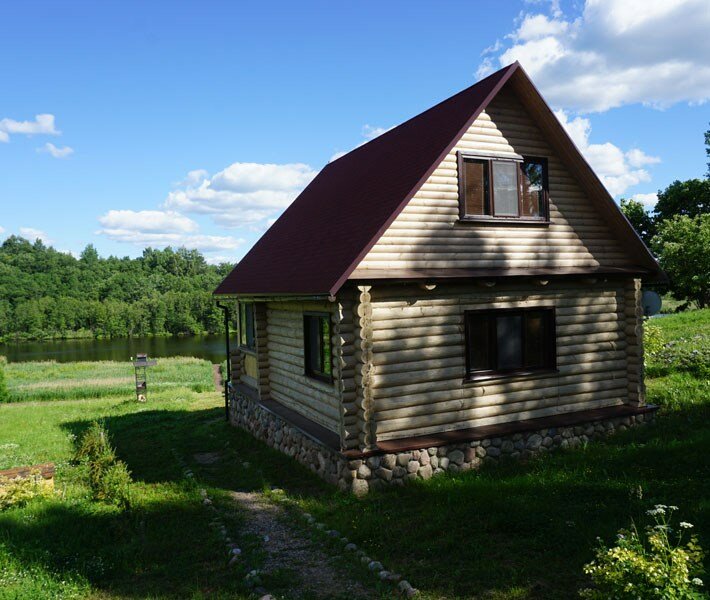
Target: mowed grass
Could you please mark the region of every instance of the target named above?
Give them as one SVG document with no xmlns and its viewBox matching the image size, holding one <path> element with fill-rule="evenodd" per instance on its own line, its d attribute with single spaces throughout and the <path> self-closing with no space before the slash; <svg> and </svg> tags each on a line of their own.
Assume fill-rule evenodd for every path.
<svg viewBox="0 0 710 600">
<path fill-rule="evenodd" d="M 134 393 L 135 385 L 134 368 L 131 362 L 116 362 L 108 361 L 61 363 L 53 361 L 31 362 L 10 363 L 5 367 L 11 402 L 42 401 L 129 396 Z M 189 357 L 159 358 L 156 366 L 147 368 L 148 387 L 149 393 L 174 388 L 183 387 L 198 392 L 213 390 L 214 384 L 211 365 L 208 361 Z"/>
<path fill-rule="evenodd" d="M 290 459 L 270 449 L 244 432 L 224 424 L 222 398 L 214 392 L 200 394 L 181 387 L 154 392 L 146 405 L 115 398 L 39 403 L 34 402 L 0 405 L 0 466 L 55 460 L 58 464 L 58 498 L 0 513 L 0 598 L 165 598 L 248 597 L 241 583 L 243 572 L 226 569 L 224 552 L 208 525 L 209 513 L 201 506 L 197 486 L 182 477 L 172 449 L 185 459 L 228 517 L 229 534 L 246 548 L 244 564 L 259 566 L 260 550 L 239 536 L 243 515 L 231 508 L 226 496 L 228 489 L 266 490 L 275 485 L 329 527 L 339 530 L 390 569 L 401 573 L 421 591 L 421 598 L 570 599 L 587 583 L 581 569 L 592 558 L 597 536 L 612 544 L 617 531 L 634 520 L 642 526 L 646 510 L 656 502 L 679 505 L 681 519 L 693 522 L 705 548 L 710 549 L 710 399 L 707 381 L 690 373 L 650 364 L 649 372 L 666 374 L 647 378 L 649 401 L 662 405 L 657 424 L 627 432 L 577 450 L 554 453 L 525 464 L 508 464 L 371 494 L 362 500 L 337 492 Z M 70 459 L 74 437 L 93 419 L 101 417 L 134 477 L 134 508 L 126 514 L 92 502 Z M 697 339 L 707 331 L 710 311 L 697 311 L 655 319 L 667 341 Z M 219 452 L 220 459 L 213 465 L 198 465 L 193 456 L 197 452 Z M 290 580 L 266 582 L 268 589 L 288 599 Z"/>
<path fill-rule="evenodd" d="M 56 497 L 0 513 L 0 599 L 81 598 L 246 598 L 249 594 L 243 584 L 244 570 L 240 567 L 227 569 L 226 549 L 209 525 L 212 514 L 203 506 L 198 484 L 184 476 L 172 450 L 185 454 L 185 440 L 214 451 L 214 443 L 199 444 L 217 420 L 226 430 L 220 396 L 215 393 L 198 394 L 183 388 L 156 392 L 145 406 L 119 399 L 70 400 L 51 403 L 15 403 L 0 407 L 0 466 L 51 461 L 57 462 Z M 93 501 L 77 467 L 70 464 L 75 437 L 95 418 L 105 421 L 120 455 L 128 464 L 135 482 L 131 487 L 132 508 L 127 512 Z"/>
<path fill-rule="evenodd" d="M 598 535 L 608 544 L 614 543 L 615 533 L 633 520 L 640 525 L 645 522 L 645 511 L 655 503 L 679 505 L 681 519 L 694 523 L 706 550 L 710 548 L 710 382 L 691 373 L 652 363 L 648 371 L 669 374 L 647 378 L 648 400 L 661 406 L 656 425 L 629 431 L 575 451 L 556 452 L 525 464 L 509 464 L 472 473 L 441 477 L 409 487 L 372 494 L 361 500 L 339 494 L 300 498 L 302 507 L 354 540 L 389 567 L 404 574 L 428 598 L 532 598 L 567 599 L 575 597 L 579 588 L 588 584 L 581 567 L 592 558 Z M 710 343 L 710 309 L 654 319 L 653 323 L 662 329 L 665 341 L 693 345 Z"/>
</svg>

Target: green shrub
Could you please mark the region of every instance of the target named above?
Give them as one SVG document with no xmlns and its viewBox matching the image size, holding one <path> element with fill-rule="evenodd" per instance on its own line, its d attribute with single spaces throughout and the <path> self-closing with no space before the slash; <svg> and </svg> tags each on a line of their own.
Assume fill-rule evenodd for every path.
<svg viewBox="0 0 710 600">
<path fill-rule="evenodd" d="M 120 508 L 125 509 L 130 508 L 130 489 L 131 477 L 126 465 L 121 460 L 107 466 L 102 472 L 95 485 L 95 495 L 96 499 L 107 503 L 114 504 Z"/>
<path fill-rule="evenodd" d="M 109 438 L 108 434 L 103 425 L 95 421 L 87 429 L 81 437 L 74 455 L 75 461 L 86 465 L 88 472 L 88 483 L 94 499 L 119 506 L 122 510 L 130 507 L 130 489 L 131 477 L 126 465 L 121 461 L 117 459 Z"/>
<path fill-rule="evenodd" d="M 663 348 L 664 343 L 662 331 L 660 327 L 646 320 L 644 324 L 643 331 L 644 355 L 647 363 L 649 358 L 655 357 Z"/>
<path fill-rule="evenodd" d="M 677 507 L 658 504 L 646 513 L 653 518 L 654 523 L 646 526 L 642 535 L 633 524 L 631 529 L 619 531 L 617 545 L 608 549 L 600 543 L 595 560 L 585 565 L 584 572 L 591 577 L 595 587 L 581 590 L 580 597 L 592 600 L 652 599 L 683 600 L 709 598 L 703 591 L 703 582 L 699 577 L 702 573 L 703 552 L 695 535 L 690 535 L 686 541 L 684 533 L 693 527 L 691 523 L 680 522 L 678 532 L 672 528 L 672 515 Z"/>
<path fill-rule="evenodd" d="M 6 357 L 0 355 L 0 402 L 7 402 L 9 399 L 9 391 L 7 385 L 5 370 L 5 366 L 7 362 Z"/>
<path fill-rule="evenodd" d="M 44 482 L 40 472 L 36 471 L 31 473 L 29 477 L 11 479 L 0 475 L 0 512 L 12 507 L 19 507 L 23 506 L 33 499 L 39 497 L 48 497 L 52 495 L 52 488 Z"/>
<path fill-rule="evenodd" d="M 75 462 L 93 461 L 111 454 L 111 463 L 115 459 L 115 455 L 111 446 L 109 438 L 104 426 L 95 420 L 83 433 L 77 446 L 74 456 Z"/>
</svg>

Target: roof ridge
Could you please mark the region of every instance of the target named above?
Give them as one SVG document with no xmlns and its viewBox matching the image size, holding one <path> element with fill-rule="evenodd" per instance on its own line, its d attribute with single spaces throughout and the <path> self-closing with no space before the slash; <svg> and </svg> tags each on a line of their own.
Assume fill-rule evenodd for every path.
<svg viewBox="0 0 710 600">
<path fill-rule="evenodd" d="M 334 295 L 365 255 L 471 123 L 519 68 L 517 61 L 447 98 L 325 166 L 227 276 L 214 292 L 219 295 L 270 294 Z"/>
<path fill-rule="evenodd" d="M 335 159 L 328 161 L 327 165 L 333 164 L 367 147 L 374 142 L 379 141 L 403 127 L 433 111 L 440 109 L 443 105 L 453 101 L 460 96 L 483 84 L 488 80 L 496 76 L 500 76 L 502 72 L 516 69 L 520 67 L 520 63 L 517 60 L 493 73 L 452 95 L 445 98 L 434 105 L 414 115 L 391 128 L 379 135 L 353 148 L 349 151 Z"/>
</svg>

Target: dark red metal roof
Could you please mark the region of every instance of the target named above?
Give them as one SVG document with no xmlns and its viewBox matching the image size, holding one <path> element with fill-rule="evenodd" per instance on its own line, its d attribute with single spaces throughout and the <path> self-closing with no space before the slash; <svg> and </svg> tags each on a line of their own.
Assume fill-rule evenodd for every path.
<svg viewBox="0 0 710 600">
<path fill-rule="evenodd" d="M 327 165 L 260 239 L 215 290 L 216 295 L 272 295 L 291 294 L 308 295 L 335 294 L 358 264 L 465 131 L 520 65 L 514 63 L 433 107 Z"/>
</svg>

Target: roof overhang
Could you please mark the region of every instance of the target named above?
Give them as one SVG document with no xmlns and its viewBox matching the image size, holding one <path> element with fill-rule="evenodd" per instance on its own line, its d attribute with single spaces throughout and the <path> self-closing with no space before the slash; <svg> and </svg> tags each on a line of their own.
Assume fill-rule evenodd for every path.
<svg viewBox="0 0 710 600">
<path fill-rule="evenodd" d="M 258 302 L 281 301 L 334 301 L 335 297 L 327 293 L 323 294 L 265 294 L 243 293 L 227 293 L 223 294 L 213 293 L 213 297 L 218 301 L 227 300 L 250 301 Z"/>
<path fill-rule="evenodd" d="M 654 273 L 642 267 L 634 268 L 618 268 L 610 267 L 588 268 L 584 267 L 576 268 L 554 268 L 526 269 L 522 268 L 500 269 L 435 269 L 427 270 L 417 269 L 371 270 L 363 269 L 354 271 L 349 280 L 354 283 L 425 283 L 444 282 L 449 283 L 458 282 L 521 280 L 541 280 L 602 279 L 638 277 L 647 280 L 654 277 Z"/>
</svg>

